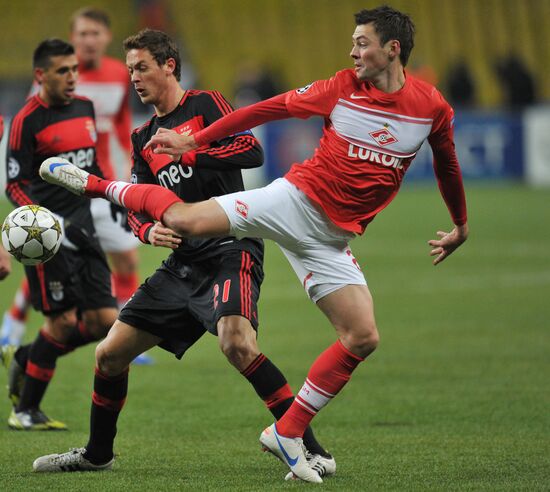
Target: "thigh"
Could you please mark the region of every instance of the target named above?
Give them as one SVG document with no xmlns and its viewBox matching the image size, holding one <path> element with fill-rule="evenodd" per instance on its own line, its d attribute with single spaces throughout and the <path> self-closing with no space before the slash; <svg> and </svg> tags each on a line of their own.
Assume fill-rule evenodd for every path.
<svg viewBox="0 0 550 492">
<path fill-rule="evenodd" d="M 272 240 L 285 247 L 293 249 L 303 236 L 304 230 L 307 226 L 304 222 L 304 218 L 296 204 L 296 191 L 289 182 L 281 178 L 262 188 L 228 194 L 223 196 L 215 197 L 216 202 L 223 208 L 230 222 L 230 233 L 238 238 L 249 237 L 258 237 Z"/>
<path fill-rule="evenodd" d="M 117 360 L 119 366 L 124 366 L 129 365 L 136 356 L 157 345 L 161 342 L 160 338 L 152 334 L 117 320 L 109 331 L 106 338 L 100 344 L 99 350 L 107 354 L 111 358 Z"/>
<path fill-rule="evenodd" d="M 236 315 L 246 319 L 256 331 L 259 323 L 258 309 L 257 305 L 264 276 L 262 261 L 246 251 L 238 250 L 230 250 L 213 258 L 193 264 L 194 289 L 189 302 L 190 310 L 195 318 L 199 319 L 208 331 L 216 335 L 218 322 L 221 318 Z"/>
<path fill-rule="evenodd" d="M 191 267 L 178 262 L 171 256 L 152 276 L 146 279 L 119 313 L 118 319 L 122 322 L 147 332 L 161 339 L 159 346 L 175 354 L 178 358 L 204 334 L 205 329 L 202 323 L 194 316 L 189 307 L 191 296 L 194 288 L 191 276 Z"/>
<path fill-rule="evenodd" d="M 344 241 L 327 244 L 320 241 L 316 243 L 303 243 L 299 249 L 291 250 L 280 247 L 298 277 L 301 283 L 311 299 L 316 302 L 320 299 L 319 293 L 327 290 L 318 288 L 318 286 L 329 284 L 336 285 L 366 285 L 366 281 L 361 269 L 348 244 Z"/>
<path fill-rule="evenodd" d="M 121 252 L 131 250 L 139 245 L 139 240 L 132 232 L 128 224 L 127 210 L 100 198 L 91 199 L 91 211 L 95 229 L 102 249 L 106 252 Z"/>
<path fill-rule="evenodd" d="M 376 331 L 376 327 L 374 313 L 373 300 L 370 291 L 366 285 L 347 285 L 338 290 L 327 295 L 317 302 L 318 306 L 327 317 L 341 337 L 362 332 L 367 334 Z"/>
</svg>

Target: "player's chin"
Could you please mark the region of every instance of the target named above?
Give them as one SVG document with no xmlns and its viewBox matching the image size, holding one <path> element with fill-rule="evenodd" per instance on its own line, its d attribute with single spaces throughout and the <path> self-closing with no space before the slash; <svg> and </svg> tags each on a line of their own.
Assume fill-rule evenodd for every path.
<svg viewBox="0 0 550 492">
<path fill-rule="evenodd" d="M 152 103 L 151 96 L 144 93 L 145 94 L 138 94 L 138 95 L 140 99 L 143 104 L 150 104 Z"/>
</svg>

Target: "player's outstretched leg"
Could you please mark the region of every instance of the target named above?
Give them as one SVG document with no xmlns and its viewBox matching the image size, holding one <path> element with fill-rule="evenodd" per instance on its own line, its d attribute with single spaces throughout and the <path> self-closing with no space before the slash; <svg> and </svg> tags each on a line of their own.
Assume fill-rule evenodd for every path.
<svg viewBox="0 0 550 492">
<path fill-rule="evenodd" d="M 80 195 L 84 194 L 88 179 L 89 173 L 74 165 L 64 158 L 56 157 L 52 157 L 45 160 L 40 166 L 39 173 L 43 180 L 49 183 L 63 187 L 75 194 Z"/>
<path fill-rule="evenodd" d="M 260 436 L 260 442 L 264 451 L 270 452 L 288 466 L 293 474 L 300 479 L 308 482 L 317 483 L 322 483 L 323 481 L 319 474 L 310 467 L 306 458 L 303 446 L 303 442 L 301 438 L 290 438 L 282 436 L 277 432 L 276 424 L 272 424 L 263 431 Z"/>
<path fill-rule="evenodd" d="M 144 213 L 156 220 L 161 220 L 164 213 L 172 204 L 183 201 L 175 193 L 159 185 L 143 184 L 131 184 L 126 182 L 105 180 L 87 172 L 79 168 L 63 158 L 55 157 L 44 160 L 38 172 L 44 181 L 63 187 L 77 195 L 85 195 L 92 198 L 97 197 L 104 198 L 111 202 L 138 213 Z"/>
<path fill-rule="evenodd" d="M 80 471 L 98 471 L 111 469 L 114 458 L 103 464 L 94 464 L 85 458 L 86 448 L 79 448 L 77 449 L 72 449 L 68 452 L 60 454 L 53 454 L 40 457 L 33 462 L 33 471 L 38 472 L 57 472 Z"/>
</svg>

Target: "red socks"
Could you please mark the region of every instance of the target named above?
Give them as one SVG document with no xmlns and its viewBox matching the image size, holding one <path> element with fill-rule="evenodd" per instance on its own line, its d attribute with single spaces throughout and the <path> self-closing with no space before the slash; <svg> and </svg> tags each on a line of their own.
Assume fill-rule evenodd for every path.
<svg viewBox="0 0 550 492">
<path fill-rule="evenodd" d="M 169 190 L 158 185 L 146 184 L 131 184 L 126 182 L 106 180 L 91 174 L 89 175 L 85 195 L 91 197 L 101 197 L 137 213 L 144 213 L 156 220 L 162 221 L 162 216 L 167 209 L 176 202 L 183 202 L 176 194 Z"/>
<path fill-rule="evenodd" d="M 139 278 L 136 272 L 125 274 L 114 272 L 111 275 L 113 284 L 115 296 L 120 307 L 122 307 L 130 298 L 139 286 Z"/>
<path fill-rule="evenodd" d="M 345 385 L 349 380 L 353 371 L 363 359 L 346 349 L 339 340 L 321 354 L 315 361 L 311 367 L 306 380 L 291 406 L 277 423 L 277 431 L 282 435 L 288 437 L 301 437 L 310 422 L 320 409 L 324 407 Z"/>
</svg>

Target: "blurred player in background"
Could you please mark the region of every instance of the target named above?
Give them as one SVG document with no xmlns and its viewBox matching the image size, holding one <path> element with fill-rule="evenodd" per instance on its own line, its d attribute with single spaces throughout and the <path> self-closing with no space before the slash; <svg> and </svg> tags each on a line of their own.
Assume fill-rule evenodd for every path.
<svg viewBox="0 0 550 492">
<path fill-rule="evenodd" d="M 283 374 L 258 348 L 256 338 L 258 323 L 257 303 L 263 278 L 263 241 L 244 237 L 240 240 L 228 235 L 215 239 L 182 240 L 170 230 L 147 215 L 130 213 L 130 225 L 144 243 L 171 248 L 175 251 L 137 291 L 121 311 L 108 336 L 96 349 L 97 364 L 92 402 L 90 437 L 87 446 L 59 455 L 50 455 L 37 459 L 34 465 L 36 471 L 94 470 L 110 468 L 114 460 L 113 447 L 118 417 L 127 396 L 128 365 L 137 354 L 156 345 L 174 353 L 178 358 L 208 330 L 219 337 L 220 348 L 234 367 L 249 381 L 274 416 L 279 418 L 293 402 L 293 394 Z M 159 128 L 170 128 L 186 134 L 197 132 L 233 110 L 220 92 L 183 90 L 179 84 L 181 64 L 178 50 L 174 42 L 162 31 L 145 30 L 126 40 L 127 63 L 134 86 L 143 103 L 154 104 L 156 115 L 132 133 L 134 166 L 132 173 L 132 182 L 159 184 L 175 192 L 174 198 L 192 202 L 243 189 L 241 168 L 261 166 L 264 152 L 249 129 L 187 155 L 185 162 L 177 163 L 167 156 L 154 154 L 143 147 Z M 317 442 L 310 428 L 305 431 L 304 441 L 311 464 L 322 474 L 335 473 L 335 461 Z"/>
<path fill-rule="evenodd" d="M 0 244 L 0 280 L 5 279 L 11 272 L 11 255 L 4 249 L 2 244 Z"/>
<path fill-rule="evenodd" d="M 20 430 L 57 430 L 66 428 L 65 424 L 48 418 L 40 409 L 40 404 L 50 381 L 54 374 L 57 358 L 81 346 L 104 337 L 117 315 L 116 299 L 111 295 L 111 276 L 107 261 L 95 233 L 90 210 L 90 200 L 59 192 L 59 188 L 44 184 L 38 174 L 39 165 L 45 158 L 62 155 L 83 167 L 100 172 L 96 162 L 95 145 L 97 139 L 93 103 L 89 100 L 75 95 L 78 62 L 73 47 L 60 39 L 49 39 L 39 44 L 33 55 L 34 75 L 40 86 L 38 94 L 31 97 L 13 119 L 8 142 L 6 194 L 14 205 L 40 204 L 57 215 L 64 228 L 64 238 L 60 250 L 49 262 L 32 267 L 25 267 L 33 307 L 44 314 L 45 322 L 33 343 L 14 350 L 13 346 L 3 346 L 0 351 L 1 358 L 9 373 L 10 398 L 14 406 L 8 421 L 9 428 Z"/>
<path fill-rule="evenodd" d="M 138 212 L 146 212 L 183 237 L 213 237 L 226 234 L 261 237 L 277 241 L 311 298 L 328 318 L 337 332 L 338 340 L 319 356 L 311 367 L 304 385 L 283 417 L 263 431 L 260 437 L 262 445 L 288 465 L 293 475 L 315 483 L 323 480 L 309 468 L 301 446 L 302 433 L 311 420 L 345 385 L 358 365 L 377 348 L 379 339 L 371 295 L 362 272 L 349 247 L 349 241 L 363 232 L 376 215 L 390 203 L 398 191 L 405 173 L 426 138 L 434 153 L 434 168 L 441 194 L 448 207 L 454 227 L 450 233 L 438 231 L 439 239 L 429 241 L 434 264 L 440 263 L 468 238 L 466 205 L 462 180 L 453 140 L 454 111 L 434 87 L 411 76 L 404 70 L 414 43 L 414 26 L 409 16 L 385 6 L 356 13 L 351 54 L 355 68 L 340 71 L 328 80 L 322 80 L 231 113 L 207 128 L 188 136 L 161 128 L 146 147 L 154 153 L 185 161 L 199 149 L 226 136 L 273 120 L 292 117 L 323 116 L 325 123 L 322 139 L 312 158 L 293 166 L 284 177 L 261 189 L 241 192 L 194 204 L 181 203 L 166 189 L 108 182 L 84 173 L 70 164 L 57 168 L 52 174 L 42 167 L 43 176 L 78 193 L 105 197 Z"/>
<path fill-rule="evenodd" d="M 0 241 L 0 280 L 2 280 L 8 276 L 11 272 L 11 255 L 5 250 Z M 4 116 L 0 115 L 0 141 L 3 137 L 4 131 L 4 122 L 3 117 Z"/>
<path fill-rule="evenodd" d="M 99 168 L 106 178 L 116 179 L 117 169 L 110 138 L 115 137 L 120 149 L 119 170 L 123 179 L 128 179 L 130 170 L 130 137 L 131 117 L 129 103 L 129 77 L 125 64 L 104 54 L 112 39 L 109 17 L 104 11 L 94 8 L 87 7 L 74 12 L 70 25 L 71 40 L 75 49 L 78 60 L 79 79 L 75 92 L 92 100 L 95 109 L 97 129 L 97 140 L 96 149 Z M 107 254 L 111 263 L 114 291 L 121 308 L 139 285 L 137 268 L 138 264 L 138 255 L 136 247 L 139 243 L 128 226 L 126 210 L 115 205 L 111 206 L 103 200 L 92 200 L 92 214 L 95 226 L 102 248 Z M 8 343 L 19 346 L 24 332 L 30 304 L 30 296 L 27 282 L 23 281 L 10 309 L 4 315 L 0 340 L 3 344 Z M 135 361 L 139 363 L 151 363 L 151 359 L 147 354 L 143 354 Z"/>
</svg>

